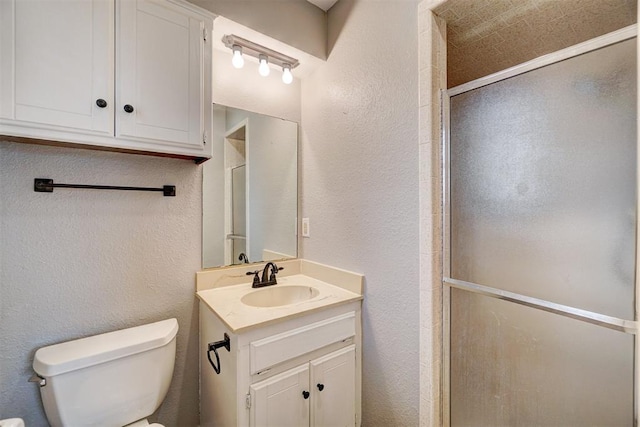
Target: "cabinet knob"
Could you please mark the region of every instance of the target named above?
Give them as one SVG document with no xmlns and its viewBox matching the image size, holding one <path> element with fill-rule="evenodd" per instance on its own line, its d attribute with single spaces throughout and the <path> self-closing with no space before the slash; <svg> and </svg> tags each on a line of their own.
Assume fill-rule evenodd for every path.
<svg viewBox="0 0 640 427">
<path fill-rule="evenodd" d="M 321 391 L 324 389 L 324 384 L 318 383 L 317 386 L 318 390 Z"/>
<path fill-rule="evenodd" d="M 132 105 L 128 104 L 127 103 L 124 107 L 124 111 L 128 113 L 132 113 L 134 111 L 134 107 Z"/>
<path fill-rule="evenodd" d="M 310 395 L 311 394 L 307 391 L 304 391 L 302 392 L 304 399 L 308 399 Z"/>
<path fill-rule="evenodd" d="M 104 108 L 108 105 L 106 100 L 102 99 L 97 99 L 96 101 L 96 105 L 100 108 Z"/>
</svg>

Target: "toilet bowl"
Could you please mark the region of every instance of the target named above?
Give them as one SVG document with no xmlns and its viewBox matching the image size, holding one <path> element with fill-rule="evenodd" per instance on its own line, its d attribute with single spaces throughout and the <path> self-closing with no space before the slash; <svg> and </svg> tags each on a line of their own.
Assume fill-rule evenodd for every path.
<svg viewBox="0 0 640 427">
<path fill-rule="evenodd" d="M 164 399 L 169 388 L 174 368 L 178 324 L 175 318 L 154 323 L 65 342 L 38 349 L 34 355 L 33 369 L 40 378 L 40 393 L 45 413 L 51 426 L 109 425 L 133 427 L 153 426 L 161 427 L 161 424 L 149 424 L 146 418 L 156 411 Z"/>
</svg>

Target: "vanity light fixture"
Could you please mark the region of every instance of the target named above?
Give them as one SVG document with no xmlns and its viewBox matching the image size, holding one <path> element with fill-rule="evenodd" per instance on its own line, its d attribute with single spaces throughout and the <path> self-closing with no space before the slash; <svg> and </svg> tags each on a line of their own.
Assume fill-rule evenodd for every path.
<svg viewBox="0 0 640 427">
<path fill-rule="evenodd" d="M 299 65 L 299 61 L 296 59 L 235 35 L 226 35 L 221 39 L 225 46 L 233 51 L 232 65 L 236 68 L 241 68 L 244 64 L 244 56 L 249 56 L 257 59 L 259 63 L 259 73 L 263 76 L 268 76 L 270 72 L 270 65 L 281 68 L 283 72 L 282 81 L 286 84 L 292 83 L 293 79 L 292 69 Z"/>
</svg>

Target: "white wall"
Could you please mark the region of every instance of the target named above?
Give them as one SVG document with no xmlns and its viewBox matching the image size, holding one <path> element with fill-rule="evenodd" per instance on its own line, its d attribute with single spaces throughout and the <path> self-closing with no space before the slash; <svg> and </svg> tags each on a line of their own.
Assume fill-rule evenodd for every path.
<svg viewBox="0 0 640 427">
<path fill-rule="evenodd" d="M 419 387 L 419 302 L 418 105 L 418 3 L 411 1 L 357 1 L 341 0 L 328 12 L 329 36 L 332 46 L 327 63 L 302 83 L 302 216 L 310 218 L 311 237 L 302 241 L 302 256 L 307 259 L 362 273 L 366 276 L 363 318 L 363 425 L 405 426 L 418 424 Z"/>
<path fill-rule="evenodd" d="M 201 201 L 201 168 L 189 161 L 125 154 L 11 143 L 2 141 L 0 145 L 0 302 L 0 418 L 23 417 L 29 427 L 46 425 L 37 384 L 27 382 L 33 371 L 31 365 L 36 348 L 58 342 L 174 317 L 178 319 L 177 355 L 174 376 L 165 402 L 154 419 L 166 425 L 196 426 L 198 421 L 198 312 L 195 297 L 195 272 L 200 269 Z M 158 193 L 57 189 L 52 193 L 37 193 L 32 190 L 35 177 L 48 178 L 61 183 L 96 184 L 155 187 L 170 184 L 176 185 L 177 197 L 164 197 Z"/>
</svg>

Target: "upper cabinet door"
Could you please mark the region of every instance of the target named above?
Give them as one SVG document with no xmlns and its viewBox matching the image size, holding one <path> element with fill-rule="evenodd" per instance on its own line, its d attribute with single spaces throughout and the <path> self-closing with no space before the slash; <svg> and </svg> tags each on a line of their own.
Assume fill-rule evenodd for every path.
<svg viewBox="0 0 640 427">
<path fill-rule="evenodd" d="M 210 96 L 211 86 L 211 42 L 211 22 L 187 8 L 168 1 L 136 0 L 117 0 L 116 42 L 117 60 L 116 85 L 118 104 L 116 108 L 116 137 L 176 147 L 193 153 L 204 152 L 211 114 Z"/>
<path fill-rule="evenodd" d="M 355 399 L 356 393 L 355 346 L 352 345 L 311 362 L 311 387 L 315 397 L 312 402 L 310 427 L 342 427 L 355 425 Z"/>
<path fill-rule="evenodd" d="M 0 118 L 57 129 L 80 130 L 84 133 L 113 134 L 114 81 L 113 72 L 114 28 L 114 6 L 112 2 L 101 0 L 0 0 L 0 112 Z"/>
</svg>

